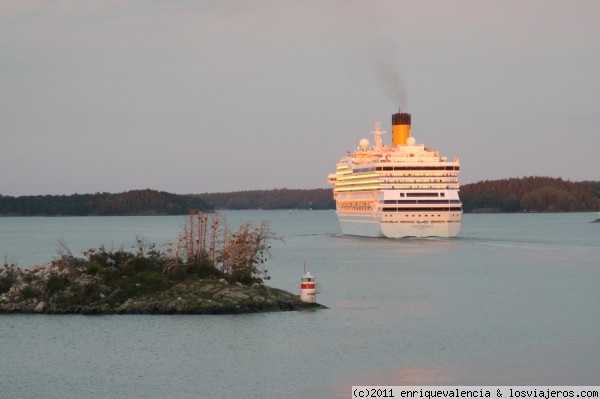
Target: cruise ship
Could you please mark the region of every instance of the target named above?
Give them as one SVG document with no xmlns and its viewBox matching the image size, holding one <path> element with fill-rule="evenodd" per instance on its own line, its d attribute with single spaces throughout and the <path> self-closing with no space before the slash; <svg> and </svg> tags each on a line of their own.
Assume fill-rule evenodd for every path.
<svg viewBox="0 0 600 399">
<path fill-rule="evenodd" d="M 373 131 L 373 145 L 366 139 L 362 139 L 356 149 L 340 159 L 336 166 L 336 171 L 328 176 L 328 183 L 334 186 L 333 193 L 336 204 L 336 211 L 343 234 L 357 236 L 399 238 L 406 237 L 453 237 L 458 234 L 461 226 L 462 206 L 459 196 L 458 176 L 460 168 L 459 160 L 456 156 L 451 161 L 434 149 L 418 143 L 411 135 L 411 114 L 400 112 L 392 115 L 392 145 L 383 145 L 382 136 L 387 133 L 381 129 L 381 123 L 377 122 Z"/>
</svg>

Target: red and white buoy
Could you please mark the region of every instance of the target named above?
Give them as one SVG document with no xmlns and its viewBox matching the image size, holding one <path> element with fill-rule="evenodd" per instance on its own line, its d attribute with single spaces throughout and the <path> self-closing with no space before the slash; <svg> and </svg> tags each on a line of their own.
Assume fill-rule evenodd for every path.
<svg viewBox="0 0 600 399">
<path fill-rule="evenodd" d="M 301 278 L 300 300 L 304 302 L 308 302 L 315 303 L 316 301 L 317 286 L 316 281 L 314 276 L 309 273 L 306 269 L 306 265 L 304 265 L 305 274 Z"/>
</svg>

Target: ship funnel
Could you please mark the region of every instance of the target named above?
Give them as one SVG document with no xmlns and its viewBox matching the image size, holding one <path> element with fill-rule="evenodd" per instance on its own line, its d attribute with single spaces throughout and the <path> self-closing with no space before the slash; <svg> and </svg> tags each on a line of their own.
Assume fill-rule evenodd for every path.
<svg viewBox="0 0 600 399">
<path fill-rule="evenodd" d="M 399 112 L 392 115 L 392 142 L 393 146 L 405 145 L 407 144 L 407 140 L 410 136 L 411 122 L 411 114 Z"/>
</svg>

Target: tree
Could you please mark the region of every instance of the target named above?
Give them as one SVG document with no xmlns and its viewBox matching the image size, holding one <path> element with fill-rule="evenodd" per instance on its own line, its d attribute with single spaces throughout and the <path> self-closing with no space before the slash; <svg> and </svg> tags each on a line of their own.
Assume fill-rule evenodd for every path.
<svg viewBox="0 0 600 399">
<path fill-rule="evenodd" d="M 167 260 L 164 271 L 168 272 L 179 269 L 204 275 L 216 272 L 231 281 L 246 283 L 256 282 L 260 283 L 270 278 L 263 266 L 270 256 L 271 241 L 282 239 L 274 234 L 268 223 L 264 221 L 257 227 L 247 223 L 242 224 L 237 231 L 230 233 L 231 229 L 223 215 L 214 213 L 192 212 L 187 218 L 177 242 L 170 243 L 170 247 L 167 251 Z"/>
<path fill-rule="evenodd" d="M 253 227 L 248 223 L 241 225 L 238 231 L 227 238 L 217 260 L 222 271 L 234 280 L 244 283 L 259 282 L 270 279 L 267 273 L 268 271 L 262 266 L 270 256 L 270 242 L 273 240 L 282 240 L 272 232 L 268 223 L 263 221 L 258 227 Z"/>
<path fill-rule="evenodd" d="M 169 251 L 173 256 L 168 268 L 179 267 L 179 260 L 182 259 L 188 264 L 194 264 L 214 268 L 218 250 L 218 243 L 220 240 L 220 234 L 219 227 L 226 224 L 224 217 L 216 213 L 208 213 L 197 211 L 192 211 L 187 217 L 177 242 Z"/>
</svg>

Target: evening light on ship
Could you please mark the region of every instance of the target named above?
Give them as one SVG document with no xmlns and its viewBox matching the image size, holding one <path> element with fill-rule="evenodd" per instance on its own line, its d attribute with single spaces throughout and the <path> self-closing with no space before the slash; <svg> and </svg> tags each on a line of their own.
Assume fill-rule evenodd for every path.
<svg viewBox="0 0 600 399">
<path fill-rule="evenodd" d="M 336 166 L 336 172 L 328 175 L 328 182 L 334 186 L 333 191 L 338 218 L 343 234 L 359 236 L 399 238 L 404 237 L 453 237 L 458 234 L 461 224 L 462 209 L 459 193 L 458 177 L 460 166 L 457 156 L 450 161 L 435 150 L 417 142 L 411 135 L 411 114 L 400 112 L 392 115 L 392 146 L 383 144 L 382 137 L 386 132 L 382 130 L 380 123 L 376 123 L 372 133 L 374 141 L 372 147 L 367 139 L 362 139 L 356 149 L 340 159 Z"/>
</svg>

